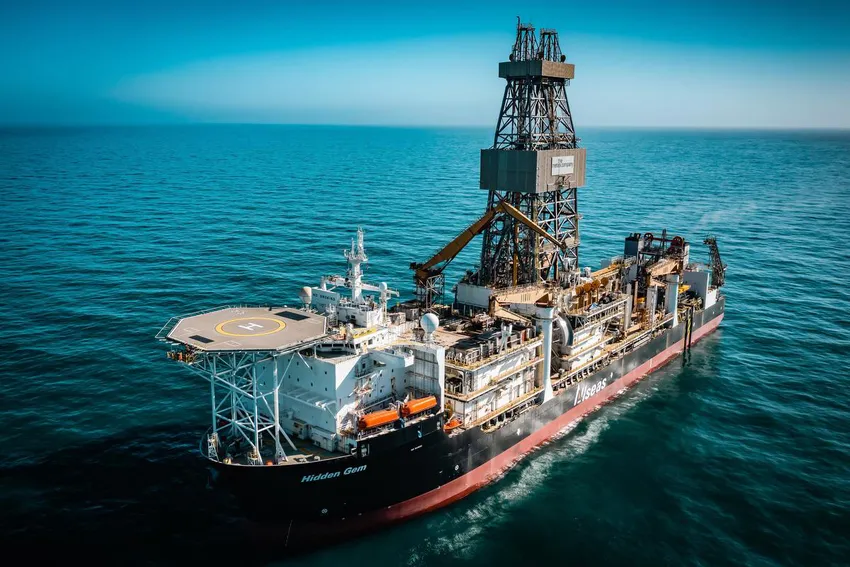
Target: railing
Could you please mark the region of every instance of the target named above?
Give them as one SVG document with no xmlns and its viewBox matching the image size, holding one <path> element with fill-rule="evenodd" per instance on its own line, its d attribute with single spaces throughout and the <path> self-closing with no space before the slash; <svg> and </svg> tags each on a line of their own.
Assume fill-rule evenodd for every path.
<svg viewBox="0 0 850 567">
<path fill-rule="evenodd" d="M 379 372 L 373 366 L 370 368 L 364 369 L 357 367 L 355 368 L 354 375 L 355 379 L 361 379 L 373 375 Z"/>
<path fill-rule="evenodd" d="M 495 359 L 500 356 L 514 352 L 530 344 L 542 340 L 537 336 L 528 338 L 523 340 L 516 335 L 512 335 L 508 340 L 504 348 L 500 348 L 498 339 L 481 344 L 477 348 L 473 347 L 468 349 L 456 349 L 452 348 L 447 351 L 445 357 L 446 362 L 453 365 L 468 368 L 472 368 L 483 365 L 488 362 Z"/>
<path fill-rule="evenodd" d="M 589 313 L 580 316 L 584 317 L 584 325 L 600 323 L 616 317 L 625 309 L 626 302 L 632 299 L 629 297 L 625 297 L 606 305 L 601 305 L 595 310 Z"/>
<path fill-rule="evenodd" d="M 528 392 L 509 402 L 503 406 L 475 420 L 465 427 L 469 428 L 481 426 L 487 430 L 486 423 L 492 420 L 498 419 L 501 415 L 511 411 L 518 412 L 509 419 L 505 419 L 501 424 L 511 421 L 537 402 L 537 396 L 544 388 L 536 388 Z"/>
</svg>

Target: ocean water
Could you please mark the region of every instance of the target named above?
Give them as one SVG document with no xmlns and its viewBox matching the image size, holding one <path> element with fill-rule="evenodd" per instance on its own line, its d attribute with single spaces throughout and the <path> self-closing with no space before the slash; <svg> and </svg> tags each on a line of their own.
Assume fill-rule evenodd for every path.
<svg viewBox="0 0 850 567">
<path fill-rule="evenodd" d="M 670 230 L 695 242 L 715 233 L 727 268 L 727 314 L 719 330 L 699 344 L 688 361 L 675 360 L 622 397 L 535 452 L 497 482 L 457 504 L 392 529 L 306 555 L 288 557 L 274 542 L 254 541 L 227 496 L 209 489 L 197 443 L 209 420 L 205 384 L 169 361 L 153 336 L 170 316 L 228 303 L 296 303 L 298 288 L 345 269 L 342 253 L 358 225 L 366 230 L 367 278 L 412 292 L 408 263 L 425 259 L 483 212 L 486 194 L 477 188 L 478 150 L 491 144 L 491 130 L 212 125 L 208 126 L 0 129 L 0 330 L 4 347 L 0 362 L 0 541 L 5 556 L 20 550 L 35 564 L 83 557 L 87 562 L 325 565 L 517 565 L 531 562 L 564 565 L 833 565 L 850 563 L 850 260 L 850 133 L 579 130 L 588 153 L 588 185 L 580 191 L 583 266 L 619 253 L 628 232 Z M 476 262 L 477 239 L 448 270 L 451 281 Z M 691 256 L 708 258 L 701 246 Z"/>
</svg>

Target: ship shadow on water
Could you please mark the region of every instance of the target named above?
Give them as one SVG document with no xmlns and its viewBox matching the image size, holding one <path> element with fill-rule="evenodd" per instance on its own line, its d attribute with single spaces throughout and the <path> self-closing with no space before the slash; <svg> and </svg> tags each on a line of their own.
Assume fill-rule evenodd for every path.
<svg viewBox="0 0 850 567">
<path fill-rule="evenodd" d="M 36 461 L 0 467 L 0 507 L 0 532 L 4 555 L 26 557 L 34 564 L 67 562 L 75 558 L 85 558 L 86 563 L 143 564 L 234 560 L 241 564 L 260 564 L 269 561 L 268 551 L 248 546 L 237 507 L 225 493 L 210 489 L 208 472 L 197 450 L 197 437 L 176 425 L 133 430 L 133 434 L 61 449 Z"/>
</svg>

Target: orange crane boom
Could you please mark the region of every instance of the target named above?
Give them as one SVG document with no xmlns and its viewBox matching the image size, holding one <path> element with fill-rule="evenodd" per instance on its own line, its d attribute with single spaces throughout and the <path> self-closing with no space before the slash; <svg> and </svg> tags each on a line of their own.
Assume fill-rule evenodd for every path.
<svg viewBox="0 0 850 567">
<path fill-rule="evenodd" d="M 527 226 L 538 235 L 550 241 L 563 250 L 565 245 L 540 227 L 520 211 L 505 201 L 501 201 L 499 204 L 485 212 L 485 214 L 461 233 L 427 261 L 421 264 L 417 263 L 411 263 L 411 269 L 415 270 L 415 278 L 418 285 L 423 285 L 426 280 L 440 274 L 456 255 L 490 224 L 496 217 L 500 213 L 508 214 Z"/>
</svg>

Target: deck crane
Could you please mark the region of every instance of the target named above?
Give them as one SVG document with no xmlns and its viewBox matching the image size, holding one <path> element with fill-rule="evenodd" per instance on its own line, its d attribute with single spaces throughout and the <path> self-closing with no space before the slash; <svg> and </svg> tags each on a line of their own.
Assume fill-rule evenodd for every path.
<svg viewBox="0 0 850 567">
<path fill-rule="evenodd" d="M 440 283 L 443 277 L 443 271 L 473 238 L 484 231 L 500 214 L 507 214 L 528 227 L 535 233 L 551 242 L 560 249 L 564 249 L 566 245 L 551 235 L 515 207 L 503 200 L 489 210 L 427 261 L 423 263 L 411 263 L 410 267 L 414 272 L 414 278 L 418 296 L 424 307 L 430 307 L 434 296 L 439 294 Z"/>
<path fill-rule="evenodd" d="M 710 260 L 710 264 L 712 271 L 712 284 L 718 288 L 723 286 L 725 282 L 725 273 L 727 266 L 722 262 L 717 244 L 716 237 L 712 236 L 707 236 L 703 243 L 709 247 Z"/>
</svg>

